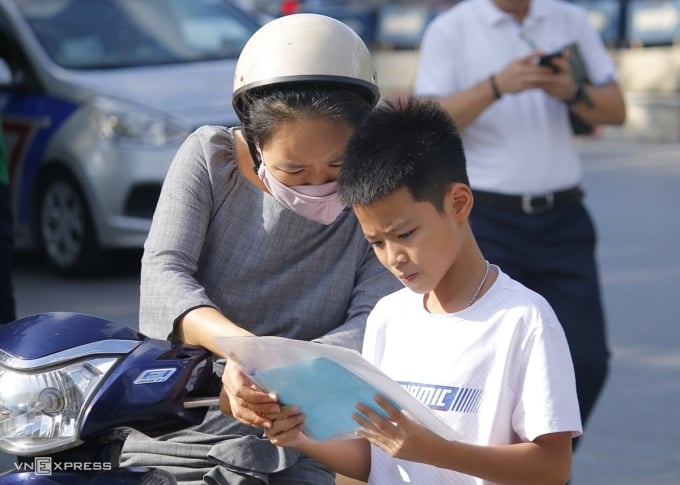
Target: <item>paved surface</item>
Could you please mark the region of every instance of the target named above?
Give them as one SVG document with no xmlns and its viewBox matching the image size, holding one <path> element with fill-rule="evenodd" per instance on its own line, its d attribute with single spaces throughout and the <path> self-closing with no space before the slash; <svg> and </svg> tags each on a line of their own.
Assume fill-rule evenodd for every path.
<svg viewBox="0 0 680 485">
<path fill-rule="evenodd" d="M 624 485 L 680 485 L 680 277 L 680 145 L 600 142 L 582 146 L 586 161 L 585 189 L 600 234 L 599 257 L 612 352 L 611 371 L 607 385 L 576 454 L 573 484 Z"/>
<path fill-rule="evenodd" d="M 585 160 L 585 185 L 588 203 L 600 233 L 599 257 L 612 352 L 611 371 L 607 385 L 575 456 L 572 485 L 678 485 L 680 481 L 680 254 L 680 145 L 593 141 L 580 144 Z M 17 262 L 15 280 L 20 315 L 53 310 L 70 310 L 96 314 L 134 324 L 138 305 L 138 273 L 134 262 L 107 278 L 93 281 L 62 280 L 47 273 L 29 258 Z M 13 458 L 0 455 L 0 470 L 13 469 Z"/>
</svg>

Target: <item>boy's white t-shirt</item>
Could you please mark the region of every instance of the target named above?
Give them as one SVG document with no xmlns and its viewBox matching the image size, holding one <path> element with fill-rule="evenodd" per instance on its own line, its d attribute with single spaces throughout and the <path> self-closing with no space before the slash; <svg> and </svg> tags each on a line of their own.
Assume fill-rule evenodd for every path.
<svg viewBox="0 0 680 485">
<path fill-rule="evenodd" d="M 582 433 L 572 362 L 564 332 L 555 314 L 545 299 L 495 268 L 499 276 L 490 289 L 470 307 L 453 314 L 431 314 L 424 309 L 423 296 L 405 288 L 381 299 L 368 318 L 362 355 L 430 408 L 458 434 L 460 441 L 482 445 L 497 445 L 531 441 L 544 434 L 569 431 L 575 437 Z M 369 484 L 390 485 L 402 483 L 419 484 L 485 484 L 489 482 L 449 470 L 393 458 L 372 445 L 372 460 Z"/>
</svg>

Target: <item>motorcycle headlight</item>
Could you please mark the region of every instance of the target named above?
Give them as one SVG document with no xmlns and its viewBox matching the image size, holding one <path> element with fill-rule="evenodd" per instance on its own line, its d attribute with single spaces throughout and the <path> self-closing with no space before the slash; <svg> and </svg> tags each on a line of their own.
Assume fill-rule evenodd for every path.
<svg viewBox="0 0 680 485">
<path fill-rule="evenodd" d="M 26 372 L 0 366 L 0 449 L 10 454 L 19 455 L 35 455 L 48 450 L 51 453 L 72 447 L 81 443 L 79 433 L 81 416 L 86 404 L 116 361 L 117 357 L 101 357 L 88 359 L 54 367 Z"/>
</svg>

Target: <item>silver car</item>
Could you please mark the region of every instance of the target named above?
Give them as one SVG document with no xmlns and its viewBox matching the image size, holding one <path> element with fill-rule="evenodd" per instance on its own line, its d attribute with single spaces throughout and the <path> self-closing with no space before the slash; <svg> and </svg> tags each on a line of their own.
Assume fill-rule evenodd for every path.
<svg viewBox="0 0 680 485">
<path fill-rule="evenodd" d="M 10 176 L 18 248 L 33 247 L 45 255 L 51 267 L 63 274 L 87 274 L 99 269 L 111 249 L 143 247 L 164 175 L 179 145 L 192 130 L 203 124 L 233 125 L 238 122 L 231 106 L 231 91 L 235 62 L 240 50 L 259 25 L 258 21 L 225 0 L 0 0 L 0 110 L 10 162 Z"/>
</svg>

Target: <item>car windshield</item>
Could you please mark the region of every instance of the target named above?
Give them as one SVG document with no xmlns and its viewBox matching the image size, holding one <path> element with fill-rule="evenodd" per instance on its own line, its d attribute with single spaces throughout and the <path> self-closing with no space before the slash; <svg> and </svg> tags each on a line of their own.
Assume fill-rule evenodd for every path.
<svg viewBox="0 0 680 485">
<path fill-rule="evenodd" d="M 55 63 L 68 69 L 100 69 L 165 64 L 236 58 L 246 41 L 258 27 L 257 23 L 224 0 L 15 0 L 42 46 Z"/>
</svg>

